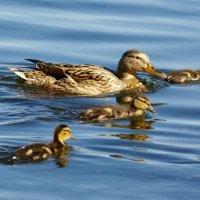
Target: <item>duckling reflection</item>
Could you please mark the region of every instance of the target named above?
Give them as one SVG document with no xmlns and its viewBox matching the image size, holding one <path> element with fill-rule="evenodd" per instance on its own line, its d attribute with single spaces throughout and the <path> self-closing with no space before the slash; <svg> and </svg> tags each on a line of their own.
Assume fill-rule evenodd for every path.
<svg viewBox="0 0 200 200">
<path fill-rule="evenodd" d="M 79 117 L 84 120 L 92 121 L 97 122 L 115 119 L 121 119 L 139 116 L 144 114 L 145 111 L 148 110 L 153 113 L 155 113 L 155 111 L 151 105 L 151 104 L 150 100 L 146 97 L 142 96 L 136 96 L 132 101 L 130 106 L 110 105 L 99 106 L 99 107 L 88 109 L 79 114 Z"/>
<path fill-rule="evenodd" d="M 17 150 L 9 160 L 9 163 L 15 164 L 19 163 L 34 162 L 46 161 L 47 160 L 52 156 L 53 156 L 57 159 L 61 159 L 61 160 L 70 152 L 70 148 L 68 144 L 64 142 L 67 139 L 74 139 L 74 138 L 71 133 L 70 129 L 67 125 L 61 124 L 55 128 L 54 134 L 54 138 L 52 142 L 48 144 L 42 143 L 34 143 L 21 148 Z M 67 163 L 66 161 L 65 164 Z"/>
<path fill-rule="evenodd" d="M 136 162 L 144 162 L 144 159 L 137 159 L 131 158 L 124 156 L 116 154 L 111 154 L 110 157 L 121 159 L 124 159 Z"/>
<path fill-rule="evenodd" d="M 65 167 L 69 162 L 69 158 L 68 160 L 67 154 L 68 156 L 71 150 L 69 146 L 70 145 L 66 145 L 65 147 L 58 148 L 56 154 L 55 152 L 56 164 L 58 167 Z"/>
<path fill-rule="evenodd" d="M 153 129 L 152 124 L 156 121 L 151 120 L 153 121 L 145 121 L 141 119 L 142 120 L 134 120 L 136 121 L 132 120 L 131 119 L 131 124 L 130 125 L 132 129 L 143 130 Z"/>
<path fill-rule="evenodd" d="M 189 70 L 185 69 L 187 70 L 178 70 L 167 74 L 167 76 L 166 80 L 172 83 L 190 83 L 200 81 L 200 70 Z"/>
<path fill-rule="evenodd" d="M 119 121 L 115 122 L 106 122 L 99 124 L 99 126 L 108 127 L 124 128 L 140 130 L 144 130 L 153 129 L 152 124 L 156 122 L 154 120 L 150 121 L 145 121 L 145 117 L 143 116 L 138 119 L 138 118 L 131 119 L 129 123 L 129 120 L 127 125 L 127 123 L 125 124 L 123 123 L 122 125 Z"/>
<path fill-rule="evenodd" d="M 121 139 L 130 140 L 141 141 L 145 141 L 149 138 L 151 138 L 146 134 L 139 133 L 137 134 L 102 134 L 99 136 L 104 136 L 115 137 L 119 137 Z"/>
</svg>

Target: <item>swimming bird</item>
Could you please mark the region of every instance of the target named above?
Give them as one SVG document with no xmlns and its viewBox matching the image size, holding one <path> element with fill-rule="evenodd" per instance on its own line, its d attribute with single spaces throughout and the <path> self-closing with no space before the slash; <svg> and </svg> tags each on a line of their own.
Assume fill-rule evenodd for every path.
<svg viewBox="0 0 200 200">
<path fill-rule="evenodd" d="M 53 141 L 52 142 L 48 144 L 44 143 L 34 143 L 23 147 L 19 149 L 14 153 L 9 161 L 11 163 L 31 162 L 36 162 L 43 161 L 48 159 L 53 155 L 57 158 L 58 158 L 63 155 L 62 154 L 62 153 L 67 151 L 68 145 L 68 144 L 64 142 L 64 140 L 69 139 L 74 139 L 74 138 L 71 133 L 70 129 L 67 125 L 61 124 L 55 128 Z"/>
<path fill-rule="evenodd" d="M 13 67 L 10 67 L 10 70 L 23 79 L 24 79 L 27 84 L 31 84 L 44 87 L 52 91 L 57 91 L 64 92 L 68 94 L 79 95 L 99 95 L 107 93 L 113 93 L 126 90 L 133 90 L 137 88 L 144 90 L 147 88 L 134 76 L 137 71 L 143 71 L 148 73 L 162 78 L 166 78 L 165 74 L 158 72 L 153 66 L 148 56 L 144 52 L 137 50 L 129 50 L 123 54 L 118 64 L 117 73 L 115 74 L 108 69 L 101 66 L 94 65 L 90 64 L 57 64 L 40 61 L 39 60 L 25 59 L 36 64 L 36 69 L 32 71 L 25 72 L 17 69 Z"/>
<path fill-rule="evenodd" d="M 200 70 L 191 70 L 187 69 L 185 70 L 178 70 L 167 74 L 167 80 L 172 83 L 187 83 L 200 81 Z"/>
<path fill-rule="evenodd" d="M 144 114 L 145 110 L 149 110 L 150 112 L 155 113 L 155 111 L 151 105 L 151 104 L 150 100 L 146 97 L 142 96 L 137 96 L 132 102 L 130 106 L 130 107 L 123 106 L 117 105 L 106 105 L 88 109 L 84 111 L 79 114 L 79 118 L 83 120 L 93 121 L 97 122 L 99 121 L 103 121 L 115 119 L 120 119 L 134 117 L 139 116 Z"/>
</svg>

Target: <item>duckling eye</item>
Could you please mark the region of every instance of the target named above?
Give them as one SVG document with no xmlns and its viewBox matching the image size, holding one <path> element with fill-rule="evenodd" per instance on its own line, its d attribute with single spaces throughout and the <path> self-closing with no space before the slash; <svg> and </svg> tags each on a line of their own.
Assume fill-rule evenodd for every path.
<svg viewBox="0 0 200 200">
<path fill-rule="evenodd" d="M 64 130 L 60 133 L 66 136 L 68 133 L 69 132 Z"/>
</svg>

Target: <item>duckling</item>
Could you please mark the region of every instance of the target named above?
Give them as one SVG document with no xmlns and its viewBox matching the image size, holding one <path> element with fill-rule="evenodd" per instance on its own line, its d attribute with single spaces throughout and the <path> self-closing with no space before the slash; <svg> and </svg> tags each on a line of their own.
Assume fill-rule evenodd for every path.
<svg viewBox="0 0 200 200">
<path fill-rule="evenodd" d="M 151 103 L 149 99 L 143 96 L 137 96 L 132 102 L 130 106 L 130 107 L 115 105 L 108 105 L 100 106 L 95 108 L 87 109 L 87 110 L 80 113 L 79 115 L 80 119 L 92 121 L 104 121 L 114 119 L 120 119 L 124 118 L 131 117 L 139 116 L 144 114 L 145 110 L 149 110 L 150 112 L 155 113 L 155 111 L 151 105 Z"/>
<path fill-rule="evenodd" d="M 200 70 L 189 70 L 185 69 L 187 70 L 179 70 L 172 72 L 168 74 L 167 75 L 167 80 L 172 83 L 187 83 L 200 81 Z"/>
<path fill-rule="evenodd" d="M 25 72 L 17 69 L 13 67 L 10 67 L 10 70 L 23 79 L 24 79 L 27 84 L 31 84 L 44 87 L 52 91 L 58 91 L 74 95 L 100 95 L 108 93 L 115 93 L 120 91 L 129 90 L 134 90 L 138 88 L 140 90 L 147 90 L 145 86 L 134 76 L 137 71 L 143 71 L 155 76 L 166 78 L 166 75 L 157 71 L 153 66 L 148 56 L 144 52 L 137 50 L 129 50 L 123 54 L 118 64 L 117 73 L 115 74 L 108 69 L 101 66 L 94 65 L 90 64 L 56 64 L 30 59 L 25 59 L 36 64 L 36 70 Z"/>
<path fill-rule="evenodd" d="M 67 143 L 64 142 L 64 140 L 69 139 L 74 139 L 70 131 L 70 129 L 67 125 L 61 124 L 56 127 L 54 133 L 54 137 L 53 142 L 49 143 L 50 144 L 40 143 L 34 143 L 23 147 L 17 150 L 9 160 L 9 162 L 13 163 L 30 162 L 35 162 L 44 161 L 48 159 L 53 155 L 57 158 L 61 156 L 63 154 L 60 152 L 66 152 L 66 150 L 68 147 Z"/>
</svg>

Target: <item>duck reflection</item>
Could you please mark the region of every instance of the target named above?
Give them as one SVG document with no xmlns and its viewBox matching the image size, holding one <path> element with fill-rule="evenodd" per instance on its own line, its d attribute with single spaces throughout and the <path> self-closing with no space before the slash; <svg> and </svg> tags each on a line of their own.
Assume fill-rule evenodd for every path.
<svg viewBox="0 0 200 200">
<path fill-rule="evenodd" d="M 145 120 L 145 116 L 143 116 L 139 118 L 134 118 L 133 120 L 133 118 L 126 122 L 125 121 L 122 125 L 120 121 L 112 122 L 104 122 L 100 124 L 97 125 L 99 126 L 107 127 L 124 128 L 140 130 L 144 130 L 153 129 L 152 124 L 156 122 L 154 120 L 146 121 Z M 125 123 L 127 124 L 124 124 Z"/>
<path fill-rule="evenodd" d="M 72 149 L 71 149 L 69 145 L 66 146 L 58 149 L 57 148 L 57 152 L 55 154 L 56 161 L 56 165 L 59 167 L 66 167 L 64 166 L 68 165 L 69 161 L 69 156 Z"/>
<path fill-rule="evenodd" d="M 144 159 L 137 159 L 131 158 L 124 156 L 116 154 L 111 154 L 110 157 L 121 159 L 124 159 L 136 162 L 144 162 Z"/>
<path fill-rule="evenodd" d="M 118 137 L 121 139 L 132 140 L 141 141 L 145 141 L 150 137 L 146 134 L 119 134 L 115 136 Z"/>
<path fill-rule="evenodd" d="M 137 133 L 135 134 L 102 134 L 99 136 L 106 136 L 113 137 L 117 137 L 121 139 L 128 140 L 132 140 L 139 141 L 143 142 L 141 141 L 145 141 L 149 138 L 150 138 L 147 134 L 143 133 Z"/>
<path fill-rule="evenodd" d="M 144 142 L 151 137 L 145 133 L 136 133 L 134 134 L 101 134 L 100 136 L 117 137 L 123 140 L 130 140 L 140 142 Z M 139 159 L 133 158 L 118 154 L 111 154 L 108 156 L 119 159 L 123 159 L 132 161 L 137 162 L 142 162 L 146 161 L 143 159 Z M 139 149 L 142 150 L 144 149 Z M 139 150 L 138 148 L 137 150 Z"/>
</svg>

